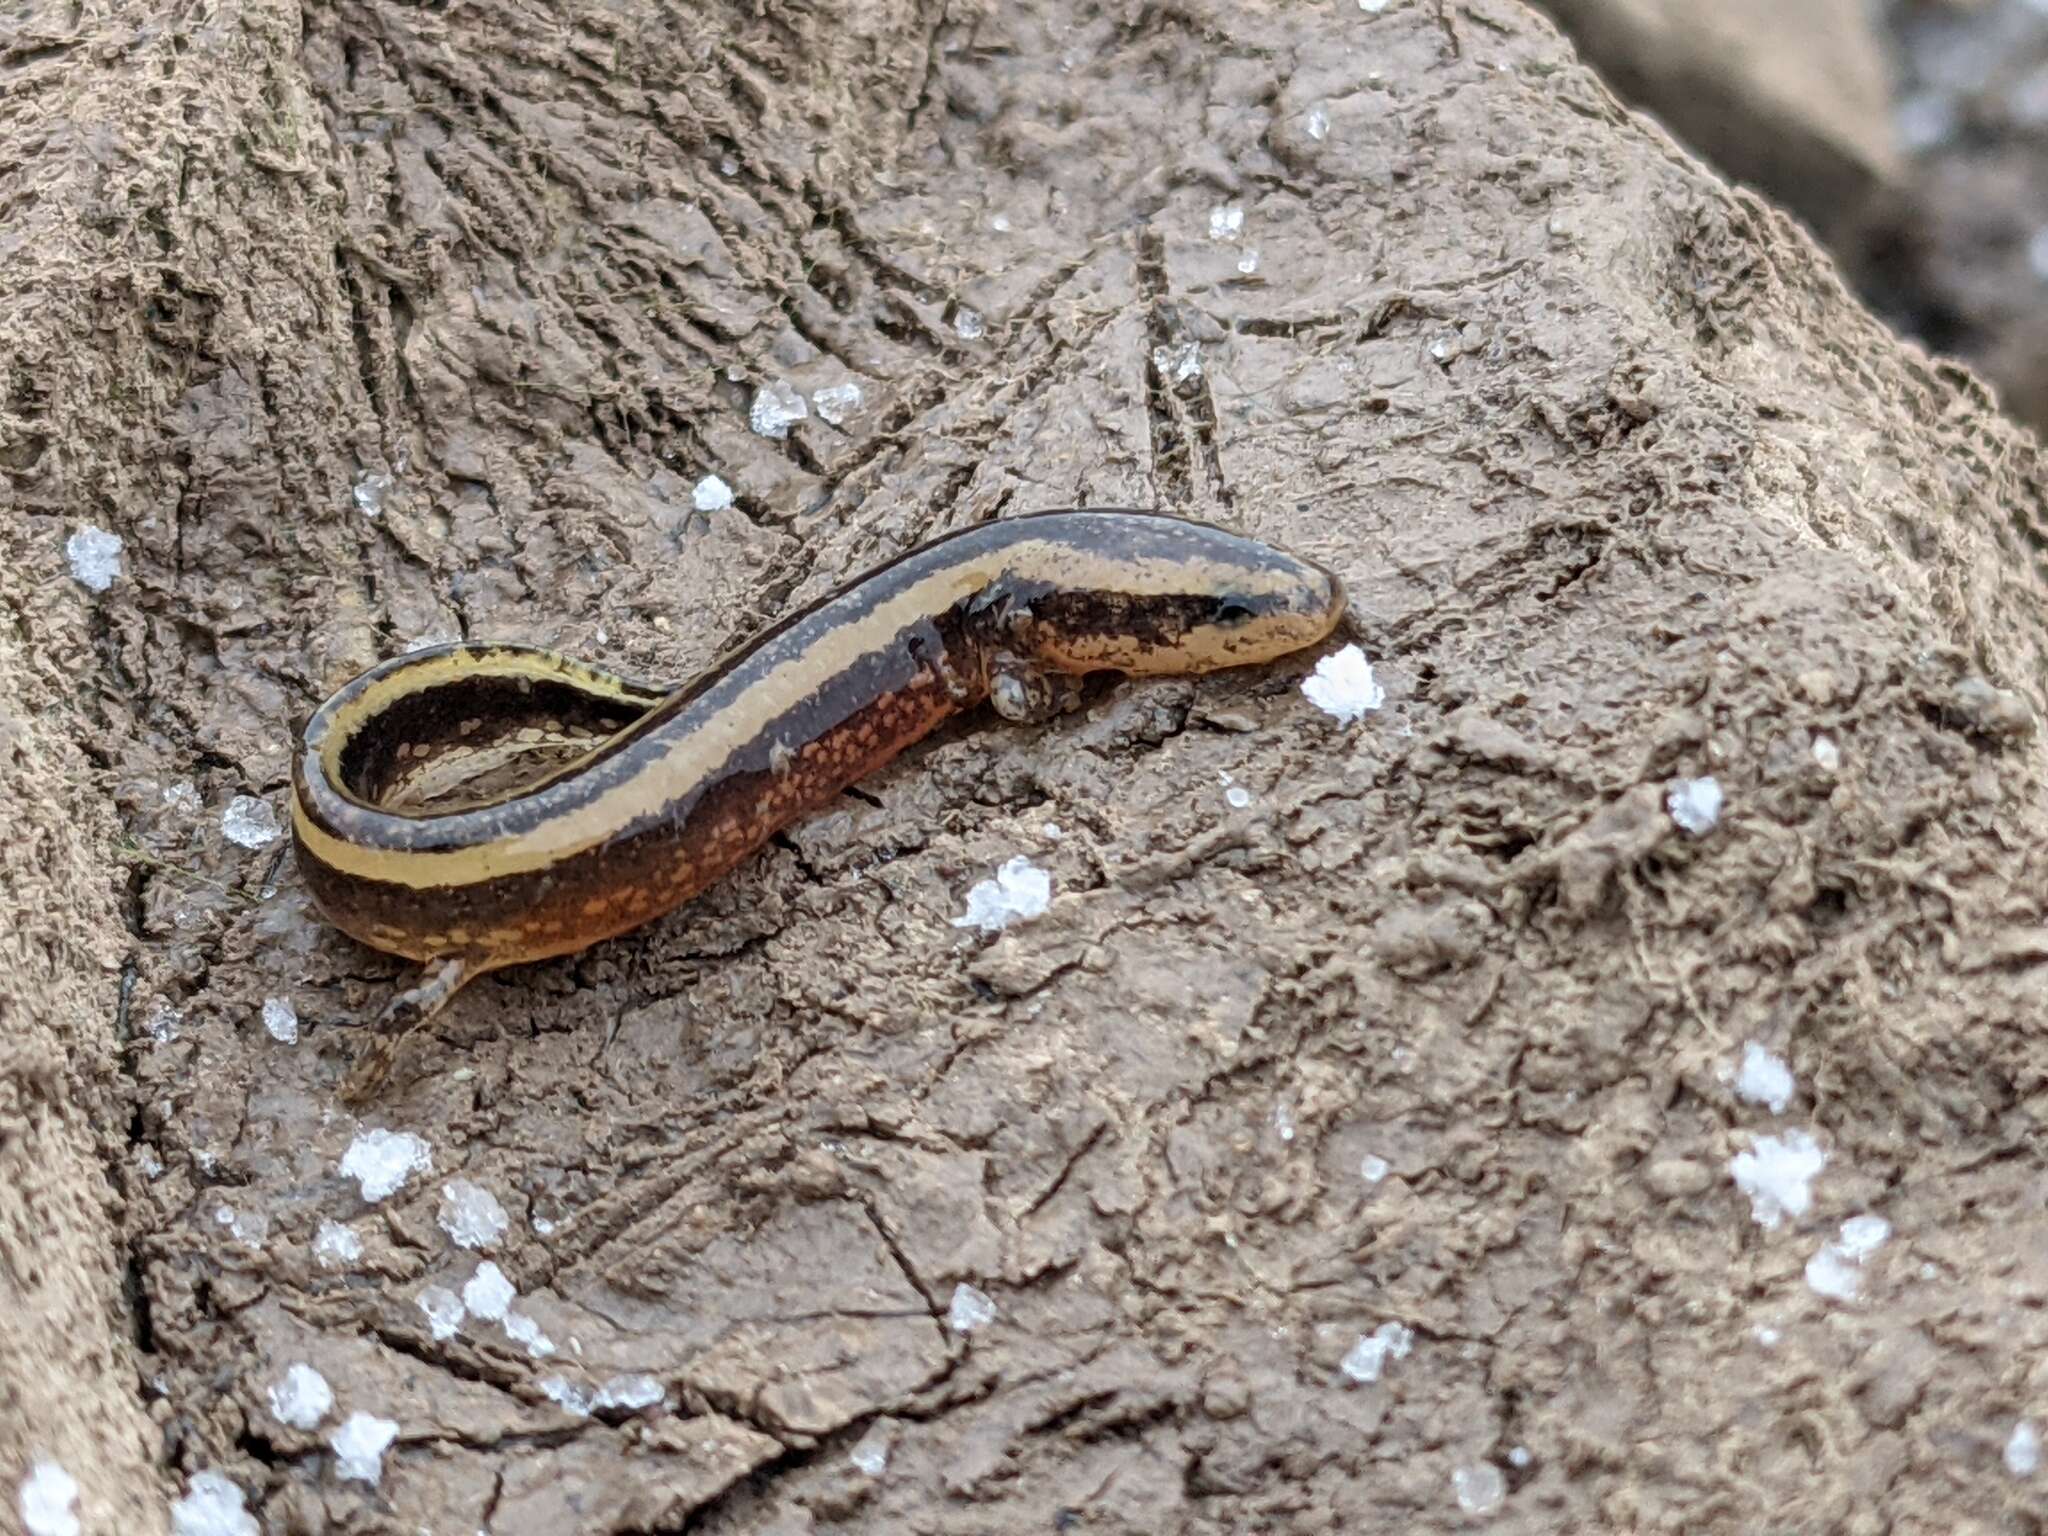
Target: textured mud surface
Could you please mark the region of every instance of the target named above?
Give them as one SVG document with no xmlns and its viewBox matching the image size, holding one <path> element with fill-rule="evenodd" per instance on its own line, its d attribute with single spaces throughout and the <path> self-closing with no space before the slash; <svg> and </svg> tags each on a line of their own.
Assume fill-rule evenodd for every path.
<svg viewBox="0 0 2048 1536">
<path fill-rule="evenodd" d="M 269 1532 L 1319 1530 L 2032 1531 L 2045 1485 L 2007 1467 L 2016 1422 L 2048 1416 L 2048 1210 L 2041 1199 L 2048 864 L 2040 738 L 2048 490 L 2036 450 L 1969 380 L 1911 356 L 1853 304 L 1803 236 L 1625 115 L 1541 21 L 1510 5 L 915 8 L 243 4 L 16 13 L 0 64 L 0 287 L 6 357 L 8 879 L 27 910 L 0 1076 L 0 1295 L 50 1319 L 0 1340 L 0 1480 L 50 1457 L 79 1481 L 89 1529 L 154 1530 L 193 1473 L 225 1473 Z M 1300 697 L 1300 671 L 1110 688 L 1056 726 L 948 731 L 676 918 L 573 960 L 494 977 L 462 998 L 390 1098 L 359 1119 L 335 1103 L 353 1035 L 404 972 L 324 930 L 240 796 L 281 809 L 293 721 L 353 668 L 430 636 L 511 636 L 680 677 L 765 619 L 926 534 L 1003 512 L 1079 503 L 1169 505 L 1287 543 L 1340 569 L 1388 706 L 1344 731 Z M 1796 1129 L 1827 1152 L 1808 1210 L 1765 1229 L 1728 1175 L 1730 1157 Z M 969 887 L 1021 851 L 1052 872 L 1051 911 L 992 940 L 954 926 Z M 374 1202 L 340 1164 L 368 1128 L 419 1136 L 432 1163 Z M 1807 1261 L 1858 1214 L 1892 1224 L 1848 1302 L 1813 1288 Z M 1727 1071 L 1755 1040 L 1787 1060 L 1797 1085 L 1781 1114 L 1737 1097 Z M 125 540 L 120 579 L 93 595 L 66 574 L 65 538 L 89 523 Z M 1727 792 L 1720 825 L 1690 837 L 1664 811 L 1669 784 L 1705 774 Z M 396 1425 L 373 1486 L 329 1448 L 354 1413 Z M 333 1392 L 311 1429 L 285 1423 L 269 1393 L 304 1362 Z M 784 439 L 749 430 L 756 393 L 783 383 L 809 402 Z M 476 1274 L 487 1257 L 517 1290 L 505 1325 Z M 737 501 L 700 511 L 694 487 L 715 473 Z"/>
</svg>

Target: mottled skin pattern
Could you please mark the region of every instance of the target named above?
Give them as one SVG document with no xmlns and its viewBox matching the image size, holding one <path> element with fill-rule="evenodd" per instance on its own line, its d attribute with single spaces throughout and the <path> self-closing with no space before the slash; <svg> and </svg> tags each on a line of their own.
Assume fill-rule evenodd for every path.
<svg viewBox="0 0 2048 1536">
<path fill-rule="evenodd" d="M 367 1094 L 388 1071 L 398 1035 L 430 1017 L 470 978 L 497 967 L 571 953 L 675 909 L 789 826 L 956 714 L 990 699 L 1011 720 L 1041 720 L 1073 700 L 1073 680 L 1093 670 L 1187 674 L 1271 660 L 1325 639 L 1342 614 L 1343 593 L 1334 576 L 1271 547 L 1209 526 L 1142 512 L 1041 513 L 970 528 L 918 548 L 786 619 L 687 686 L 669 691 L 531 648 L 458 644 L 418 651 L 373 668 L 327 701 L 308 723 L 294 766 L 294 837 L 300 867 L 321 914 L 361 942 L 438 967 L 387 1009 L 347 1091 Z M 443 756 L 484 759 L 601 736 L 601 744 L 512 792 L 436 811 L 396 807 L 392 791 L 432 780 Z"/>
</svg>

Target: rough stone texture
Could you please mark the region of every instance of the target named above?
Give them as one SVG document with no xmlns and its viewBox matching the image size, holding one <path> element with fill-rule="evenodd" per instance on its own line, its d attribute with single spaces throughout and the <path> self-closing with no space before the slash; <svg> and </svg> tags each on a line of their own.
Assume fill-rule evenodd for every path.
<svg viewBox="0 0 2048 1536">
<path fill-rule="evenodd" d="M 1500 1530 L 2023 1532 L 2039 1499 L 1999 1452 L 2048 1385 L 2048 1219 L 2040 1195 L 2048 819 L 2039 744 L 2048 494 L 2037 452 L 1968 377 L 1898 348 L 1787 219 L 1724 186 L 1615 102 L 1542 22 L 1510 4 L 772 7 L 222 3 L 17 22 L 1 129 L 12 611 L 39 604 L 36 814 L 70 840 L 39 900 L 76 1006 L 11 1093 L 64 1116 L 9 1187 L 74 1220 L 0 1226 L 0 1271 L 61 1266 L 90 1359 L 6 1363 L 48 1399 L 119 1386 L 102 1172 L 162 1159 L 121 1217 L 146 1323 L 162 1481 L 138 1468 L 119 1395 L 81 1426 L 112 1448 L 73 1467 L 95 1509 L 161 1501 L 176 1477 L 217 1467 L 279 1531 L 703 1532 L 1467 1529 L 1456 1473 L 1501 1472 Z M 927 533 L 1005 511 L 1082 502 L 1162 504 L 1229 521 L 1336 564 L 1389 706 L 1344 732 L 1301 700 L 1299 671 L 1106 688 L 1053 727 L 949 730 L 670 922 L 465 994 L 396 1092 L 359 1123 L 335 1105 L 351 1032 L 403 973 L 318 926 L 282 853 L 222 836 L 235 794 L 281 799 L 293 721 L 355 666 L 435 633 L 516 635 L 678 677 L 772 614 Z M 442 1183 L 461 1175 L 504 1203 L 513 1313 L 437 1337 L 421 1293 L 464 1288 L 482 1261 L 437 1226 Z M 165 1002 L 180 1024 L 112 1086 L 116 856 L 68 737 L 103 760 L 131 848 L 135 1019 Z M 1809 1213 L 1766 1231 L 1727 1175 L 1731 1156 L 1795 1127 L 1828 1150 Z M 968 886 L 1021 849 L 1053 871 L 1052 911 L 989 942 L 952 927 Z M 433 1166 L 373 1206 L 338 1165 L 367 1125 L 424 1136 Z M 1893 1223 L 1852 1304 L 1814 1294 L 1805 1262 L 1856 1213 Z M 860 408 L 770 441 L 747 431 L 753 391 L 860 383 Z M 89 598 L 63 576 L 63 537 L 88 519 L 128 540 L 124 580 Z M 339 1479 L 325 1436 L 357 1410 L 398 1421 L 377 1487 Z M 1788 1059 L 1798 1090 L 1782 1117 L 1736 1098 L 1728 1071 L 1752 1038 Z M 312 1432 L 281 1424 L 266 1393 L 300 1360 L 333 1385 L 334 1412 Z M 1662 808 L 1671 782 L 1706 773 L 1728 794 L 1721 824 L 1692 838 Z M 570 1411 L 614 1379 L 646 1373 L 664 1404 Z M 1387 1323 L 1414 1335 L 1370 1382 L 1343 1367 Z M 695 512 L 690 486 L 714 470 L 740 493 L 732 511 Z M 264 1032 L 265 997 L 296 1006 L 300 1044 Z M 992 1321 L 953 1327 L 959 1285 L 991 1298 Z"/>
<path fill-rule="evenodd" d="M 1874 15 L 1863 0 L 1722 0 L 1705 6 L 1693 0 L 1540 0 L 1581 51 L 1626 101 L 1656 115 L 1693 148 L 1726 173 L 1765 191 L 1808 221 L 1841 256 L 1855 256 L 1870 225 L 1887 213 L 1902 171 L 1891 120 L 1892 72 Z"/>
</svg>

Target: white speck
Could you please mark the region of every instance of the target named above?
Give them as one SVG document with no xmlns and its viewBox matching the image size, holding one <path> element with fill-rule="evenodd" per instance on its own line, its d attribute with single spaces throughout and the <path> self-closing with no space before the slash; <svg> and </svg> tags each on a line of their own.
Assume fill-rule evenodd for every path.
<svg viewBox="0 0 2048 1536">
<path fill-rule="evenodd" d="M 245 1509 L 243 1493 L 230 1479 L 218 1471 L 208 1470 L 195 1474 L 189 1481 L 187 1494 L 171 1506 L 172 1536 L 260 1536 L 257 1522 Z"/>
<path fill-rule="evenodd" d="M 458 1246 L 469 1249 L 488 1249 L 496 1245 L 508 1229 L 509 1217 L 499 1201 L 485 1188 L 468 1180 L 456 1179 L 444 1185 L 438 1220 L 441 1227 Z"/>
<path fill-rule="evenodd" d="M 1362 1384 L 1378 1382 L 1388 1360 L 1405 1358 L 1412 1349 L 1413 1335 L 1410 1329 L 1397 1321 L 1383 1324 L 1370 1335 L 1362 1335 L 1340 1362 L 1341 1371 L 1354 1382 Z"/>
<path fill-rule="evenodd" d="M 737 162 L 729 156 L 721 160 L 719 168 L 721 174 L 728 177 L 736 176 L 740 168 Z"/>
<path fill-rule="evenodd" d="M 288 999 L 279 997 L 267 997 L 262 1006 L 262 1020 L 265 1028 L 271 1037 L 280 1043 L 288 1045 L 295 1044 L 299 1037 L 299 1021 L 292 1003 Z"/>
<path fill-rule="evenodd" d="M 1189 340 L 1154 348 L 1151 356 L 1154 368 L 1164 382 L 1176 384 L 1202 375 L 1199 341 Z"/>
<path fill-rule="evenodd" d="M 161 999 L 154 1003 L 145 1021 L 145 1028 L 153 1042 L 159 1045 L 167 1045 L 177 1040 L 179 1027 L 182 1021 L 181 1015 Z"/>
<path fill-rule="evenodd" d="M 1790 1103 L 1795 1091 L 1794 1079 L 1786 1063 L 1754 1040 L 1746 1044 L 1735 1086 L 1737 1096 L 1747 1102 L 1766 1105 L 1774 1114 L 1782 1114 Z"/>
<path fill-rule="evenodd" d="M 988 1295 L 972 1285 L 963 1282 L 956 1285 L 948 1310 L 948 1322 L 953 1331 L 960 1334 L 970 1333 L 993 1322 L 997 1315 L 996 1304 Z"/>
<path fill-rule="evenodd" d="M 863 391 L 857 382 L 848 381 L 816 390 L 812 396 L 812 403 L 821 419 L 830 425 L 839 426 L 863 404 Z"/>
<path fill-rule="evenodd" d="M 694 508 L 700 512 L 707 513 L 730 508 L 734 502 L 734 493 L 728 483 L 715 474 L 704 476 L 694 487 L 692 495 Z"/>
<path fill-rule="evenodd" d="M 2041 1457 L 2041 1435 L 2029 1420 L 2023 1419 L 2016 1423 L 2004 1447 L 2003 1458 L 2007 1470 L 2016 1479 L 2028 1478 L 2039 1468 Z"/>
<path fill-rule="evenodd" d="M 362 1240 L 351 1228 L 330 1220 L 323 1220 L 318 1227 L 312 1246 L 314 1258 L 326 1268 L 352 1264 L 362 1256 Z"/>
<path fill-rule="evenodd" d="M 663 1403 L 666 1396 L 662 1383 L 654 1376 L 644 1373 L 614 1375 L 601 1385 L 592 1401 L 597 1408 L 616 1408 L 635 1411 Z"/>
<path fill-rule="evenodd" d="M 362 1197 L 368 1203 L 377 1203 L 395 1193 L 414 1173 L 427 1171 L 431 1166 L 431 1154 L 427 1143 L 412 1133 L 373 1128 L 358 1134 L 344 1155 L 339 1170 L 342 1176 L 357 1179 Z"/>
<path fill-rule="evenodd" d="M 1717 824 L 1724 802 L 1723 791 L 1714 776 L 1678 781 L 1667 794 L 1666 805 L 1672 820 L 1683 830 L 1694 837 L 1704 835 Z"/>
<path fill-rule="evenodd" d="M 999 233 L 1009 233 L 1012 227 L 1009 217 L 1003 213 L 995 213 L 989 220 L 990 228 Z"/>
<path fill-rule="evenodd" d="M 202 808 L 202 799 L 195 785 L 188 781 L 180 781 L 163 789 L 161 793 L 162 802 L 169 809 L 183 814 L 196 815 Z"/>
<path fill-rule="evenodd" d="M 73 577 L 90 591 L 105 592 L 119 576 L 123 542 L 119 536 L 89 525 L 73 533 L 66 541 L 65 550 Z"/>
<path fill-rule="evenodd" d="M 1385 11 L 1390 0 L 1358 0 L 1359 9 L 1368 14 L 1379 14 Z"/>
<path fill-rule="evenodd" d="M 383 1455 L 398 1435 L 399 1426 L 396 1422 L 358 1411 L 352 1415 L 329 1436 L 329 1444 L 335 1454 L 337 1475 L 342 1479 L 362 1482 L 374 1487 L 381 1481 Z"/>
<path fill-rule="evenodd" d="M 1533 1460 L 1533 1454 L 1526 1445 L 1517 1445 L 1509 1450 L 1507 1458 L 1511 1465 L 1518 1469 L 1523 1469 L 1529 1466 Z"/>
<path fill-rule="evenodd" d="M 1939 92 L 1921 92 L 1909 96 L 1899 103 L 1894 115 L 1895 127 L 1903 146 L 1911 153 L 1924 153 L 1942 145 L 1954 137 L 1959 127 L 1959 118 L 1954 100 Z"/>
<path fill-rule="evenodd" d="M 1453 1489 L 1459 1508 L 1467 1514 L 1489 1515 L 1500 1507 L 1506 1495 L 1505 1479 L 1499 1469 L 1488 1463 L 1478 1463 L 1457 1467 L 1452 1474 Z"/>
<path fill-rule="evenodd" d="M 19 1490 L 19 1507 L 27 1536 L 79 1536 L 81 1525 L 75 1510 L 79 1489 L 74 1479 L 54 1461 L 38 1460 L 24 1479 Z"/>
<path fill-rule="evenodd" d="M 379 473 L 367 473 L 357 480 L 353 489 L 353 498 L 359 510 L 365 517 L 374 519 L 379 516 L 383 508 L 384 497 L 393 486 L 392 477 Z"/>
<path fill-rule="evenodd" d="M 1235 809 L 1243 809 L 1251 805 L 1253 797 L 1250 792 L 1242 786 L 1232 786 L 1225 790 L 1224 797 L 1228 805 Z"/>
<path fill-rule="evenodd" d="M 1237 269 L 1241 274 L 1250 275 L 1257 272 L 1260 262 L 1260 252 L 1255 248 L 1247 248 L 1241 256 L 1237 263 Z"/>
<path fill-rule="evenodd" d="M 289 1367 L 283 1379 L 268 1388 L 268 1397 L 272 1413 L 287 1426 L 306 1431 L 313 1430 L 332 1408 L 334 1399 L 330 1386 L 322 1374 L 311 1365 L 301 1362 Z"/>
<path fill-rule="evenodd" d="M 1813 758 L 1816 764 L 1829 773 L 1833 773 L 1839 770 L 1841 760 L 1837 744 L 1829 737 L 1823 735 L 1815 737 L 1811 749 Z"/>
<path fill-rule="evenodd" d="M 1035 866 L 1027 856 L 1017 855 L 1007 861 L 992 879 L 977 882 L 967 894 L 965 914 L 950 920 L 955 927 L 976 927 L 987 933 L 1005 929 L 1011 922 L 1037 918 L 1048 909 L 1052 885 L 1049 872 Z"/>
<path fill-rule="evenodd" d="M 225 810 L 222 819 L 222 832 L 231 842 L 248 849 L 261 848 L 274 841 L 282 831 L 272 806 L 265 800 L 245 795 L 235 795 Z"/>
<path fill-rule="evenodd" d="M 416 1298 L 416 1303 L 426 1318 L 432 1335 L 437 1341 L 453 1337 L 458 1331 L 466 1313 L 462 1300 L 450 1289 L 437 1285 L 423 1288 Z"/>
<path fill-rule="evenodd" d="M 2037 282 L 2048 284 L 2048 226 L 2043 226 L 2035 230 L 2028 243 L 2027 257 L 2030 270 Z"/>
<path fill-rule="evenodd" d="M 1452 353 L 1452 344 L 1447 338 L 1438 338 L 1430 343 L 1428 350 L 1431 357 L 1440 362 L 1448 361 Z"/>
<path fill-rule="evenodd" d="M 145 1177 L 152 1181 L 162 1176 L 165 1166 L 153 1148 L 145 1145 L 137 1149 L 137 1165 Z"/>
<path fill-rule="evenodd" d="M 971 341 L 979 339 L 985 334 L 985 321 L 978 311 L 962 306 L 957 312 L 954 323 L 955 332 L 963 339 Z"/>
<path fill-rule="evenodd" d="M 1301 686 L 1302 691 L 1312 705 L 1348 725 L 1366 713 L 1379 710 L 1385 703 L 1385 689 L 1376 681 L 1371 666 L 1358 646 L 1352 644 L 1322 658 Z"/>
<path fill-rule="evenodd" d="M 886 1472 L 889 1456 L 889 1446 L 877 1431 L 872 1431 L 849 1452 L 849 1461 L 858 1471 L 871 1478 L 879 1478 Z"/>
<path fill-rule="evenodd" d="M 1057 822 L 1046 822 L 1042 829 L 1042 833 L 1048 840 L 1056 842 L 1062 839 L 1064 832 Z"/>
<path fill-rule="evenodd" d="M 463 1289 L 461 1298 L 469 1313 L 488 1321 L 505 1321 L 511 1303 L 516 1297 L 516 1289 L 493 1261 L 482 1261 Z"/>
<path fill-rule="evenodd" d="M 1320 141 L 1326 139 L 1329 129 L 1329 119 L 1327 111 L 1321 105 L 1310 109 L 1305 118 L 1305 129 L 1311 140 Z"/>
<path fill-rule="evenodd" d="M 227 1229 L 234 1238 L 248 1246 L 259 1247 L 268 1235 L 270 1219 L 261 1211 L 245 1214 L 239 1213 L 227 1203 L 222 1203 L 213 1214 L 217 1224 Z"/>
<path fill-rule="evenodd" d="M 556 1230 L 557 1224 L 554 1220 L 542 1215 L 536 1214 L 532 1218 L 532 1228 L 536 1234 L 544 1237 L 550 1235 Z"/>
<path fill-rule="evenodd" d="M 1271 1122 L 1278 1137 L 1284 1142 L 1291 1142 L 1296 1136 L 1296 1127 L 1290 1110 L 1285 1102 L 1275 1104 L 1271 1113 Z"/>
<path fill-rule="evenodd" d="M 1755 1338 L 1760 1346 L 1767 1349 L 1774 1348 L 1780 1340 L 1781 1334 L 1777 1328 L 1766 1325 L 1759 1325 L 1753 1330 Z"/>
<path fill-rule="evenodd" d="M 1242 232 L 1245 217 L 1243 208 L 1233 205 L 1219 205 L 1212 208 L 1209 215 L 1209 237 L 1217 241 L 1236 240 Z"/>
<path fill-rule="evenodd" d="M 558 1375 L 551 1375 L 538 1380 L 537 1385 L 542 1394 L 577 1418 L 589 1417 L 592 1406 L 592 1397 L 586 1390 Z"/>
<path fill-rule="evenodd" d="M 1805 1266 L 1805 1277 L 1810 1288 L 1818 1294 L 1840 1301 L 1853 1301 L 1859 1294 L 1862 1263 L 1890 1237 L 1890 1223 L 1879 1216 L 1866 1215 L 1853 1218 L 1843 1224 L 1838 1241 L 1823 1246 Z"/>
<path fill-rule="evenodd" d="M 808 417 L 809 409 L 802 395 L 787 381 L 777 380 L 756 390 L 751 404 L 749 418 L 751 429 L 758 435 L 772 439 L 786 439 L 792 425 Z"/>
<path fill-rule="evenodd" d="M 1739 1189 L 1750 1198 L 1755 1221 L 1767 1229 L 1775 1229 L 1786 1216 L 1803 1217 L 1811 1205 L 1811 1182 L 1825 1167 L 1827 1155 L 1807 1132 L 1794 1130 L 1782 1137 L 1756 1137 L 1752 1151 L 1737 1154 L 1730 1162 L 1730 1172 Z"/>
<path fill-rule="evenodd" d="M 1361 1177 L 1369 1184 L 1376 1184 L 1382 1181 L 1390 1171 L 1390 1165 L 1387 1160 L 1376 1155 L 1367 1154 L 1363 1159 L 1360 1166 Z"/>
<path fill-rule="evenodd" d="M 508 1311 L 503 1318 L 503 1327 L 508 1338 L 524 1347 L 530 1356 L 537 1359 L 552 1356 L 558 1351 L 556 1345 L 541 1329 L 536 1320 L 526 1314 Z"/>
</svg>

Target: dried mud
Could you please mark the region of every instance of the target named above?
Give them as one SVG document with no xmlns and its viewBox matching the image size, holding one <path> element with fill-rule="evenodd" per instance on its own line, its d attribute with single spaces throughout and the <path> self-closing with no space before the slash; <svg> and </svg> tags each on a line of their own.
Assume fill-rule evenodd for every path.
<svg viewBox="0 0 2048 1536">
<path fill-rule="evenodd" d="M 50 1456 L 78 1478 L 88 1530 L 153 1531 L 192 1472 L 232 1476 L 269 1532 L 850 1532 L 1499 1530 L 2037 1531 L 2041 1490 L 2000 1463 L 2014 1421 L 2048 1405 L 2044 1085 L 2044 479 L 2037 449 L 1968 375 L 1905 350 L 1857 306 L 1804 235 L 1620 109 L 1543 22 L 1511 4 L 845 6 L 227 4 L 17 13 L 0 58 L 0 288 L 5 346 L 7 881 L 19 907 L 0 1092 L 0 1359 L 0 1482 Z M 462 997 L 391 1097 L 359 1120 L 335 1102 L 354 1032 L 403 974 L 316 923 L 287 859 L 221 834 L 235 795 L 282 805 L 293 722 L 351 669 L 428 636 L 514 636 L 677 677 L 765 619 L 928 533 L 1013 510 L 1086 503 L 1178 507 L 1294 546 L 1340 569 L 1388 707 L 1342 731 L 1300 698 L 1301 669 L 1109 688 L 1052 727 L 949 730 L 673 919 L 572 960 L 493 977 Z M 449 1178 L 489 1188 L 512 1217 L 493 1258 L 556 1353 L 540 1360 L 494 1323 L 437 1338 L 417 1298 L 477 1268 L 436 1221 Z M 1726 1174 L 1730 1156 L 1791 1126 L 1828 1148 L 1810 1214 L 1765 1231 Z M 1020 851 L 1052 870 L 1051 911 L 991 941 L 952 926 L 968 886 Z M 372 1205 L 338 1164 L 365 1125 L 425 1137 L 433 1168 Z M 1802 1267 L 1845 1217 L 1893 1224 L 1852 1305 L 1815 1294 Z M 860 384 L 860 408 L 770 441 L 747 428 L 755 388 Z M 341 1478 L 324 1437 L 356 1410 L 398 1422 L 377 1487 Z M 1736 1099 L 1725 1069 L 1755 1039 L 1789 1060 L 1799 1092 L 1781 1117 Z M 89 522 L 125 539 L 122 579 L 97 597 L 64 576 L 64 538 Z M 314 1432 L 280 1423 L 266 1394 L 295 1361 L 326 1376 L 336 1408 Z M 1711 772 L 1729 795 L 1721 825 L 1692 839 L 1662 809 L 1669 781 Z M 665 1404 L 578 1417 L 548 1395 L 645 1372 Z M 1397 1321 L 1414 1345 L 1368 1384 L 1341 1368 L 1359 1338 Z M 1482 1518 L 1453 1494 L 1485 1467 L 1506 1495 Z M 984 1327 L 950 1325 L 958 1285 L 994 1303 Z M 354 1231 L 359 1258 L 321 1262 L 323 1222 Z M 265 1032 L 266 997 L 296 1008 L 296 1046 Z M 691 486 L 713 472 L 738 503 L 699 513 Z"/>
</svg>

